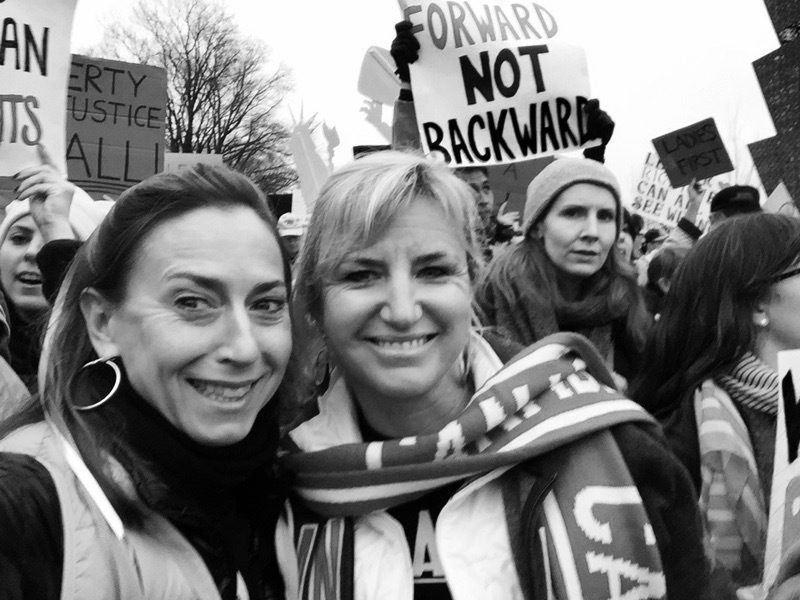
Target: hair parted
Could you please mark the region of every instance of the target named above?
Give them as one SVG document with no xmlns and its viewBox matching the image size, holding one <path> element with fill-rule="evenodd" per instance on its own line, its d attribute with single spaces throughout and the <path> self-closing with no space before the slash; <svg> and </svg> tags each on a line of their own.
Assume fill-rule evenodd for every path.
<svg viewBox="0 0 800 600">
<path fill-rule="evenodd" d="M 757 303 L 769 293 L 772 286 L 769 280 L 800 260 L 800 220 L 783 215 L 761 213 L 723 222 L 719 227 L 702 238 L 681 263 L 674 275 L 660 319 L 656 324 L 646 347 L 641 375 L 632 387 L 632 396 L 655 415 L 667 412 L 706 379 L 729 369 L 748 351 L 755 351 L 756 331 L 752 318 Z"/>
<path fill-rule="evenodd" d="M 475 281 L 482 263 L 481 252 L 476 238 L 477 219 L 472 190 L 443 163 L 415 154 L 396 151 L 383 151 L 357 159 L 332 174 L 323 187 L 315 203 L 300 256 L 295 295 L 296 309 L 319 321 L 322 314 L 322 294 L 325 281 L 333 269 L 349 252 L 367 247 L 379 239 L 396 217 L 416 200 L 425 200 L 440 207 L 455 230 L 461 233 L 471 281 Z"/>
<path fill-rule="evenodd" d="M 127 282 L 145 241 L 156 228 L 196 210 L 206 208 L 230 209 L 249 208 L 264 222 L 275 237 L 281 249 L 284 276 L 289 293 L 291 284 L 291 267 L 281 244 L 275 220 L 263 195 L 247 177 L 226 168 L 199 164 L 190 169 L 154 175 L 124 192 L 91 237 L 78 251 L 66 275 L 54 307 L 42 352 L 40 371 L 40 401 L 48 417 L 72 437 L 86 463 L 115 507 L 129 523 L 135 525 L 140 522 L 141 512 L 108 473 L 108 457 L 121 442 L 99 416 L 92 412 L 80 413 L 74 408 L 75 398 L 85 398 L 88 394 L 86 378 L 78 376 L 82 366 L 97 357 L 89 338 L 80 306 L 80 297 L 87 288 L 94 288 L 114 304 L 125 300 Z M 282 384 L 272 402 L 286 400 L 286 385 Z M 4 426 L 0 435 L 11 430 Z M 291 360 L 287 375 L 293 368 Z"/>
</svg>

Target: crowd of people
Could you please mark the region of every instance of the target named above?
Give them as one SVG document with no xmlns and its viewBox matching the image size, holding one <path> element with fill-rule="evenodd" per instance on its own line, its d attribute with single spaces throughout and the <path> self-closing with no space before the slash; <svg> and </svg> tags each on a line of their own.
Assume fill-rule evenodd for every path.
<svg viewBox="0 0 800 600">
<path fill-rule="evenodd" d="M 39 164 L 19 172 L 17 193 L 0 224 L 0 597 L 19 599 L 433 599 L 751 599 L 800 597 L 796 564 L 788 560 L 771 590 L 763 582 L 779 396 L 777 353 L 800 347 L 800 219 L 762 212 L 756 188 L 734 185 L 713 196 L 709 232 L 696 226 L 702 187 L 690 184 L 688 209 L 674 231 L 651 228 L 625 208 L 625 195 L 602 159 L 615 125 L 595 100 L 587 105 L 588 129 L 601 142 L 579 158 L 556 158 L 530 182 L 522 215 L 500 213 L 484 167 L 454 169 L 420 152 L 411 94 L 403 85 L 395 113 L 394 148 L 356 158 L 328 177 L 309 214 L 273 214 L 263 194 L 248 178 L 225 167 L 202 165 L 149 177 L 111 202 L 95 201 L 60 175 L 42 146 Z M 403 83 L 419 49 L 407 23 L 399 24 L 392 50 Z"/>
</svg>

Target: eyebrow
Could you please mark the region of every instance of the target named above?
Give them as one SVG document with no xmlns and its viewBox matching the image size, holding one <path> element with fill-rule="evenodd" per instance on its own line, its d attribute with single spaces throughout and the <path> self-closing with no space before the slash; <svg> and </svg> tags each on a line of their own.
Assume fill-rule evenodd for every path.
<svg viewBox="0 0 800 600">
<path fill-rule="evenodd" d="M 224 290 L 224 285 L 217 279 L 203 275 L 187 271 L 178 271 L 170 273 L 166 276 L 167 281 L 178 279 L 186 279 L 201 287 L 214 291 L 221 294 Z M 253 291 L 255 293 L 262 293 L 277 290 L 282 291 L 284 294 L 286 290 L 286 283 L 282 280 L 273 280 L 260 283 L 256 285 Z"/>
<path fill-rule="evenodd" d="M 422 263 L 434 262 L 438 260 L 448 260 L 452 258 L 449 254 L 443 251 L 435 251 L 414 257 L 412 262 L 415 264 Z M 375 259 L 367 257 L 361 257 L 355 256 L 350 258 L 346 257 L 342 260 L 342 264 L 350 263 L 363 266 L 374 267 L 378 267 L 384 265 L 385 261 L 379 259 Z"/>
</svg>

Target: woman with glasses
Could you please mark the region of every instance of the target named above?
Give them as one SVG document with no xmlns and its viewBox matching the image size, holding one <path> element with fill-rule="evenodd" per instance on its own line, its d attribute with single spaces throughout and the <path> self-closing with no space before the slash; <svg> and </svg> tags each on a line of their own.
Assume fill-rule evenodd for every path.
<svg viewBox="0 0 800 600">
<path fill-rule="evenodd" d="M 674 278 L 661 316 L 646 347 L 642 376 L 634 383 L 633 396 L 662 422 L 671 444 L 694 478 L 704 522 L 707 549 L 718 576 L 737 588 L 759 583 L 762 571 L 773 464 L 778 397 L 777 352 L 800 347 L 800 220 L 780 215 L 761 214 L 724 223 L 701 240 L 682 263 Z"/>
</svg>

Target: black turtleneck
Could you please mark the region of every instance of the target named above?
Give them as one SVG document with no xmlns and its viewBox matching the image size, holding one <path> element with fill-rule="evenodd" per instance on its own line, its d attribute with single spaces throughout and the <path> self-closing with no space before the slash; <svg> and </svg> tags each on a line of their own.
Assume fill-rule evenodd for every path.
<svg viewBox="0 0 800 600">
<path fill-rule="evenodd" d="M 196 549 L 209 569 L 223 600 L 236 600 L 236 571 L 243 575 L 251 600 L 261 600 L 282 597 L 283 591 L 274 551 L 274 527 L 284 494 L 273 474 L 273 460 L 277 446 L 278 426 L 273 401 L 262 410 L 248 436 L 238 443 L 223 447 L 208 447 L 197 443 L 166 420 L 124 381 L 119 390 L 107 404 L 91 413 L 90 419 L 98 425 L 100 420 L 121 441 L 111 450 L 129 474 L 142 502 L 168 519 Z M 59 598 L 63 558 L 63 536 L 56 492 L 48 471 L 32 458 L 1 453 L 0 458 L 0 532 L 0 580 L 6 582 L 17 579 L 21 597 Z M 41 552 L 35 562 L 24 548 L 40 546 L 45 539 L 48 550 Z M 29 513 L 35 509 L 38 517 L 31 519 Z"/>
</svg>

